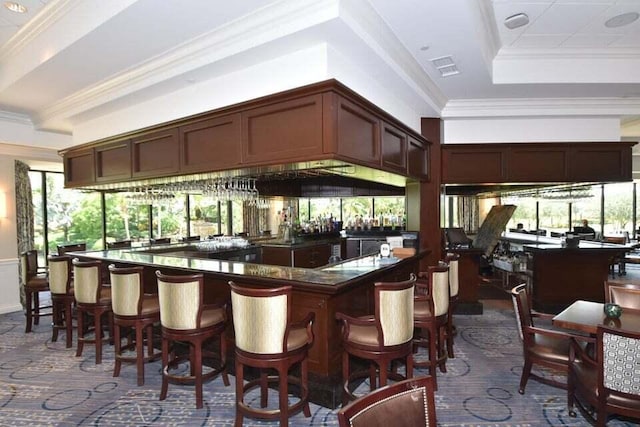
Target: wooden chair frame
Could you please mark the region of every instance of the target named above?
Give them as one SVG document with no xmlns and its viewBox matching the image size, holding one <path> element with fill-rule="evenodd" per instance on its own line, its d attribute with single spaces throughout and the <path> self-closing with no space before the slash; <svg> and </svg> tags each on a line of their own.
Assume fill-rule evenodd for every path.
<svg viewBox="0 0 640 427">
<path fill-rule="evenodd" d="M 65 285 L 65 293 L 59 293 L 55 292 L 51 288 L 51 294 L 53 310 L 52 333 L 52 342 L 57 342 L 60 329 L 65 331 L 66 348 L 72 348 L 73 331 L 74 327 L 73 322 L 73 308 L 75 304 L 75 300 L 72 276 L 72 260 L 70 256 L 66 255 L 51 255 L 49 258 L 49 266 L 53 263 L 62 262 L 66 263 L 67 277 Z"/>
<path fill-rule="evenodd" d="M 38 254 L 37 250 L 30 250 L 20 254 L 23 259 L 22 265 L 26 267 L 25 271 L 22 271 L 26 305 L 25 310 L 26 320 L 25 333 L 31 332 L 33 325 L 38 325 L 40 317 L 49 316 L 53 314 L 52 304 L 40 305 L 40 292 L 49 292 L 49 286 L 47 274 L 39 269 L 37 259 Z"/>
</svg>

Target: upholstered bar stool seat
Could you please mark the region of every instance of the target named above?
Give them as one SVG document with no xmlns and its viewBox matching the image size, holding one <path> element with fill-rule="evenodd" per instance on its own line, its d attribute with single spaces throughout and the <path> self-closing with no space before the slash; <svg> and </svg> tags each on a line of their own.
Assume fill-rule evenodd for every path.
<svg viewBox="0 0 640 427">
<path fill-rule="evenodd" d="M 313 343 L 312 325 L 315 317 L 314 313 L 310 313 L 300 322 L 291 322 L 291 286 L 266 289 L 259 289 L 238 285 L 229 281 L 231 288 L 233 319 L 236 343 L 235 357 L 236 369 L 236 415 L 235 426 L 242 426 L 244 416 L 261 419 L 271 420 L 278 419 L 280 426 L 287 426 L 289 417 L 302 411 L 307 418 L 311 416 L 308 400 L 308 351 Z M 263 409 L 268 407 L 268 386 L 269 382 L 278 384 L 278 409 Z M 260 387 L 260 408 L 250 406 L 245 397 L 250 391 Z M 246 366 L 260 369 L 260 378 L 244 383 L 244 370 Z M 299 387 L 299 398 L 294 404 L 289 404 L 289 383 Z M 292 367 L 300 364 L 300 377 L 295 377 L 289 373 Z M 269 376 L 266 369 L 274 369 L 278 376 Z"/>
<path fill-rule="evenodd" d="M 52 305 L 46 304 L 41 306 L 40 299 L 40 293 L 45 293 L 49 291 L 48 275 L 39 271 L 37 260 L 37 250 L 25 251 L 21 256 L 22 282 L 25 291 L 26 315 L 26 324 L 25 333 L 31 332 L 33 324 L 38 325 L 40 317 L 52 315 Z"/>
<path fill-rule="evenodd" d="M 204 283 L 203 274 L 173 276 L 165 275 L 158 271 L 156 273 L 158 284 L 162 338 L 162 384 L 160 400 L 165 400 L 168 392 L 168 384 L 195 384 L 196 405 L 198 409 L 203 407 L 203 383 L 221 375 L 225 386 L 229 385 L 226 363 L 226 352 L 227 346 L 224 334 L 227 323 L 227 313 L 226 304 L 217 304 L 207 305 L 203 303 Z M 204 349 L 204 343 L 218 337 L 219 354 Z M 189 355 L 177 353 L 174 347 L 174 343 L 184 343 L 189 345 Z M 189 374 L 181 375 L 178 371 L 179 363 L 189 360 Z M 203 362 L 205 358 L 212 361 L 209 371 L 203 373 Z"/>
<path fill-rule="evenodd" d="M 102 364 L 102 350 L 103 342 L 107 342 L 111 339 L 113 328 L 113 315 L 111 305 L 111 288 L 103 287 L 100 261 L 93 261 L 83 262 L 73 259 L 74 271 L 74 293 L 78 312 L 77 319 L 78 339 L 76 357 L 81 356 L 85 344 L 95 344 L 95 364 Z M 109 336 L 103 335 L 103 320 L 106 320 L 109 332 Z M 93 318 L 93 325 L 85 327 L 85 319 Z M 93 331 L 93 338 L 90 336 Z"/>
<path fill-rule="evenodd" d="M 72 278 L 71 280 L 72 261 L 70 256 L 62 255 L 64 256 L 50 256 L 48 261 L 49 267 L 49 278 L 53 309 L 52 336 L 52 343 L 57 341 L 60 329 L 66 332 L 66 348 L 72 347 L 73 331 L 73 306 L 75 302 L 75 296 Z"/>
<path fill-rule="evenodd" d="M 137 382 L 139 386 L 144 384 L 144 364 L 161 358 L 161 351 L 154 351 L 153 340 L 153 327 L 155 323 L 160 322 L 160 310 L 158 294 L 152 295 L 144 293 L 143 267 L 118 268 L 114 265 L 109 265 L 111 280 L 112 306 L 114 318 L 114 330 L 115 360 L 113 376 L 117 378 L 120 374 L 122 362 L 135 363 L 137 370 Z M 132 343 L 129 334 L 126 346 L 122 346 L 121 329 L 133 329 L 135 333 L 135 338 Z M 125 352 L 132 349 L 136 351 L 134 356 L 128 356 Z M 144 354 L 144 347 L 146 343 L 147 355 Z"/>
<path fill-rule="evenodd" d="M 374 285 L 375 314 L 359 317 L 352 317 L 338 312 L 335 317 L 342 322 L 342 343 L 344 348 L 342 366 L 343 374 L 343 404 L 356 398 L 352 390 L 356 381 L 368 377 L 370 381 L 370 390 L 374 390 L 378 381 L 380 387 L 385 386 L 389 377 L 399 380 L 413 377 L 413 353 L 412 348 L 414 308 L 413 304 L 415 277 L 413 273 L 408 281 L 396 282 L 379 282 Z M 350 356 L 369 361 L 369 370 L 352 372 L 350 370 Z M 403 377 L 390 369 L 391 362 L 400 359 L 404 359 L 406 366 L 406 375 Z"/>
<path fill-rule="evenodd" d="M 459 296 L 458 298 L 459 290 L 459 263 L 460 255 L 451 253 L 446 256 L 445 261 L 449 267 L 449 300 L 447 318 L 447 328 L 446 341 L 448 358 L 453 358 L 455 357 L 453 349 L 454 343 L 454 337 L 457 332 L 453 320 L 453 314 L 458 304 Z"/>
</svg>

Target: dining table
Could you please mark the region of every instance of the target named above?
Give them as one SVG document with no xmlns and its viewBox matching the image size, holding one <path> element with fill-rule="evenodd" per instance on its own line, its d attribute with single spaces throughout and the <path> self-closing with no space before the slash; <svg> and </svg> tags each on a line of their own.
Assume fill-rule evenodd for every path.
<svg viewBox="0 0 640 427">
<path fill-rule="evenodd" d="M 577 331 L 594 335 L 597 333 L 597 327 L 600 325 L 631 331 L 640 332 L 640 310 L 623 308 L 621 316 L 618 318 L 607 317 L 604 312 L 604 303 L 581 300 L 577 300 L 565 309 L 551 319 L 554 326 Z"/>
</svg>

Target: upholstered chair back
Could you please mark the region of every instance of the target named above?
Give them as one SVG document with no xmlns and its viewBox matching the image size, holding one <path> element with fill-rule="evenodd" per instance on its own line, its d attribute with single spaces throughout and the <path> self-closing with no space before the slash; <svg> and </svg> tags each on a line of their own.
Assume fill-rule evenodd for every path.
<svg viewBox="0 0 640 427">
<path fill-rule="evenodd" d="M 101 281 L 101 261 L 80 262 L 77 258 L 73 260 L 74 274 L 74 280 L 75 298 L 77 302 L 85 304 L 95 304 L 99 302 L 102 284 Z"/>
<path fill-rule="evenodd" d="M 115 314 L 121 316 L 135 316 L 140 315 L 142 307 L 143 287 L 143 279 L 142 281 L 143 267 L 118 268 L 113 264 L 109 266 L 111 282 L 112 309 Z"/>
<path fill-rule="evenodd" d="M 200 328 L 200 319 L 202 310 L 203 278 L 201 274 L 177 276 L 172 276 L 164 275 L 158 271 L 156 273 L 157 277 L 160 312 L 160 318 L 162 326 L 170 329 L 185 330 Z"/>
<path fill-rule="evenodd" d="M 447 257 L 449 269 L 449 292 L 451 297 L 457 296 L 459 291 L 459 255 L 451 254 L 454 256 L 448 255 Z"/>
<path fill-rule="evenodd" d="M 367 427 L 383 425 L 397 427 L 413 427 L 417 426 L 436 427 L 434 384 L 433 377 L 426 376 L 400 381 L 391 385 L 372 391 L 338 411 L 339 427 Z"/>
<path fill-rule="evenodd" d="M 58 245 L 57 247 L 58 255 L 64 255 L 69 252 L 81 252 L 86 251 L 86 243 L 78 243 L 76 244 Z"/>
<path fill-rule="evenodd" d="M 384 346 L 390 346 L 403 344 L 409 341 L 413 338 L 414 325 L 414 294 L 416 277 L 412 274 L 409 280 L 398 282 L 379 282 L 374 285 L 376 318 L 380 324 L 382 331 Z"/>
<path fill-rule="evenodd" d="M 35 277 L 38 273 L 37 250 L 30 250 L 23 253 L 20 258 L 22 275 L 22 285 L 26 284 L 31 278 Z"/>
<path fill-rule="evenodd" d="M 71 257 L 64 255 L 66 256 L 50 256 L 48 261 L 49 279 L 49 285 L 51 293 L 56 294 L 68 294 L 71 286 Z"/>
<path fill-rule="evenodd" d="M 611 390 L 617 392 L 637 396 L 635 404 L 637 408 L 640 400 L 640 376 L 638 370 L 638 354 L 640 354 L 640 333 L 628 331 L 623 331 L 613 328 L 598 327 L 598 335 L 599 351 L 602 362 L 602 383 L 605 389 Z"/>
<path fill-rule="evenodd" d="M 449 278 L 449 267 L 443 266 L 439 266 L 437 267 L 429 267 L 430 275 L 432 296 L 434 307 L 434 316 L 438 317 L 447 314 L 449 306 L 450 291 Z"/>
<path fill-rule="evenodd" d="M 248 289 L 230 282 L 231 290 L 231 299 L 236 345 L 238 349 L 255 354 L 276 354 L 286 352 L 285 337 L 290 318 L 290 309 L 291 287 L 287 286 L 269 289 Z"/>
</svg>

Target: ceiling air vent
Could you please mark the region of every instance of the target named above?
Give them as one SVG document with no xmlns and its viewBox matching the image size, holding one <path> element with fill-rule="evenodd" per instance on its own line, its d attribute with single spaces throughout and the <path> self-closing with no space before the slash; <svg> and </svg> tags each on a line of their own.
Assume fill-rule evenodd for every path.
<svg viewBox="0 0 640 427">
<path fill-rule="evenodd" d="M 453 60 L 452 56 L 448 55 L 450 56 L 445 56 L 432 59 L 430 60 L 434 66 L 440 73 L 442 77 L 446 77 L 454 75 L 461 73 Z"/>
</svg>

